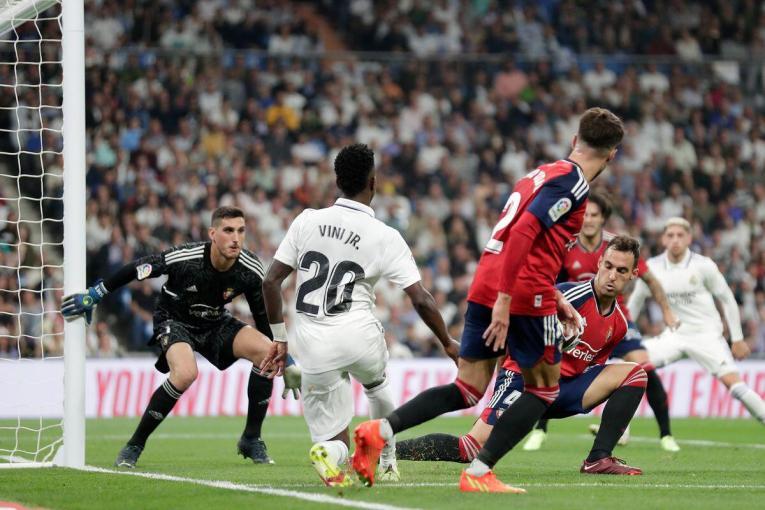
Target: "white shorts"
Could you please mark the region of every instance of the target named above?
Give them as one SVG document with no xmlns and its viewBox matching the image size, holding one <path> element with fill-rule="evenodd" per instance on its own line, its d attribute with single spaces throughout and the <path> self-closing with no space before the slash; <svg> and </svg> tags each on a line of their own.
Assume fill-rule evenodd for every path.
<svg viewBox="0 0 765 510">
<path fill-rule="evenodd" d="M 665 366 L 686 357 L 695 361 L 712 375 L 718 378 L 727 374 L 739 371 L 731 354 L 730 349 L 722 335 L 697 332 L 692 333 L 682 333 L 675 331 L 665 330 L 662 334 L 656 337 L 643 340 L 643 346 L 647 351 L 652 364 L 658 368 Z"/>
<path fill-rule="evenodd" d="M 349 426 L 354 414 L 354 404 L 350 376 L 363 385 L 370 385 L 384 381 L 388 356 L 387 347 L 382 340 L 377 347 L 357 361 L 343 368 L 315 374 L 303 373 L 301 388 L 304 416 L 314 443 L 334 438 Z"/>
</svg>

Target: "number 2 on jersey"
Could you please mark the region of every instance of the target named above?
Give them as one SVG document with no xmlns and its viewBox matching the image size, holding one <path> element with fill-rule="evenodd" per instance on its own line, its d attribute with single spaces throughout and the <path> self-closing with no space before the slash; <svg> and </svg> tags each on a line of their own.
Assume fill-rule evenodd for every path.
<svg viewBox="0 0 765 510">
<path fill-rule="evenodd" d="M 492 232 L 490 240 L 486 244 L 485 250 L 498 255 L 503 249 L 504 241 L 496 240 L 497 235 L 512 222 L 518 210 L 521 199 L 521 194 L 517 192 L 513 192 L 508 199 L 503 209 L 504 215 L 496 224 Z"/>
<path fill-rule="evenodd" d="M 299 286 L 296 304 L 297 311 L 311 315 L 318 315 L 320 311 L 320 306 L 304 302 L 307 295 L 323 287 L 330 280 L 325 291 L 323 303 L 325 315 L 329 316 L 341 314 L 350 310 L 352 303 L 352 295 L 355 282 L 366 277 L 363 268 L 353 261 L 340 261 L 332 268 L 331 275 L 329 269 L 329 260 L 324 254 L 314 251 L 307 251 L 298 264 L 301 271 L 310 271 L 315 264 L 317 268 L 315 275 Z M 338 303 L 338 288 L 347 274 L 351 275 L 350 281 L 345 283 L 340 301 Z"/>
</svg>

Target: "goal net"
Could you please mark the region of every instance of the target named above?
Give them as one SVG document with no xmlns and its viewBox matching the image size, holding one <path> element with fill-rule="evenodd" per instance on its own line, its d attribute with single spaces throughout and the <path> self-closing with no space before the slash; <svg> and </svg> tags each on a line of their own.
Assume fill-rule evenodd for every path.
<svg viewBox="0 0 765 510">
<path fill-rule="evenodd" d="M 0 464 L 4 467 L 61 464 L 65 432 L 65 329 L 70 330 L 59 311 L 64 289 L 64 208 L 64 78 L 63 17 L 65 0 L 20 1 L 0 0 Z M 67 172 L 67 187 L 71 178 L 78 182 L 80 172 Z M 76 432 L 76 420 L 71 430 Z"/>
</svg>

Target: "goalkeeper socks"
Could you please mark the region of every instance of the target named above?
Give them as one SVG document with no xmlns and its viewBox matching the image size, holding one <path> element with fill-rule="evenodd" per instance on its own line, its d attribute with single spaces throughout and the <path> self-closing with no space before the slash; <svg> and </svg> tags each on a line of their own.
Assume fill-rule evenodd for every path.
<svg viewBox="0 0 765 510">
<path fill-rule="evenodd" d="M 535 428 L 539 430 L 541 430 L 546 433 L 547 432 L 548 424 L 549 420 L 543 418 L 538 421 L 536 426 Z"/>
<path fill-rule="evenodd" d="M 461 438 L 452 435 L 436 433 L 398 442 L 396 455 L 400 460 L 427 461 L 469 462 L 462 455 L 462 451 L 460 447 Z"/>
<path fill-rule="evenodd" d="M 428 421 L 445 413 L 474 406 L 483 396 L 481 392 L 469 385 L 458 379 L 453 383 L 432 388 L 421 393 L 389 415 L 387 419 L 394 434 Z"/>
<path fill-rule="evenodd" d="M 381 418 L 391 413 L 395 410 L 395 406 L 392 394 L 390 390 L 388 380 L 384 379 L 381 383 L 371 387 L 363 387 L 369 404 L 370 417 L 373 419 Z M 395 437 L 390 437 L 382 451 L 381 456 L 381 464 L 389 464 L 395 461 L 396 457 L 396 446 Z"/>
<path fill-rule="evenodd" d="M 510 409 L 503 413 L 495 425 L 488 439 L 475 460 L 476 468 L 470 475 L 480 476 L 483 474 L 481 464 L 476 464 L 477 460 L 490 469 L 528 433 L 534 426 L 538 419 L 542 416 L 551 403 L 534 393 L 526 391 L 513 403 Z"/>
<path fill-rule="evenodd" d="M 730 391 L 733 397 L 740 401 L 744 405 L 751 415 L 761 422 L 765 424 L 765 403 L 761 397 L 743 382 L 738 382 L 730 387 Z"/>
<path fill-rule="evenodd" d="M 248 384 L 248 413 L 243 436 L 247 438 L 260 438 L 262 425 L 266 415 L 268 408 L 273 386 L 273 380 L 265 377 L 261 376 L 254 366 L 250 374 Z"/>
<path fill-rule="evenodd" d="M 127 444 L 144 447 L 149 436 L 159 425 L 170 412 L 183 392 L 179 390 L 167 379 L 153 394 L 137 428 Z"/>
<path fill-rule="evenodd" d="M 644 387 L 636 386 L 621 386 L 614 391 L 608 399 L 602 414 L 601 423 L 590 453 L 587 458 L 587 462 L 593 462 L 611 456 L 613 450 L 631 420 L 641 401 L 644 391 Z"/>
<path fill-rule="evenodd" d="M 670 420 L 668 406 L 668 398 L 660 378 L 655 370 L 645 366 L 642 368 L 646 369 L 647 379 L 646 395 L 648 403 L 654 414 L 660 430 L 660 437 L 671 435 L 670 424 Z"/>
</svg>

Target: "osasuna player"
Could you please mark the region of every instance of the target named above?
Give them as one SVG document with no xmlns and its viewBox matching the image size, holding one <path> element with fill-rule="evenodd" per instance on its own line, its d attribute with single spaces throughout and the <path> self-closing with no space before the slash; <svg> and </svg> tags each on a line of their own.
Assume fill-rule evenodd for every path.
<svg viewBox="0 0 765 510">
<path fill-rule="evenodd" d="M 208 242 L 190 243 L 135 260 L 104 280 L 99 280 L 84 293 L 67 296 L 63 301 L 62 313 L 70 318 L 85 314 L 88 321 L 95 307 L 106 294 L 133 281 L 167 275 L 154 311 L 154 333 L 151 343 L 159 345 L 162 351 L 155 368 L 170 375 L 154 393 L 133 435 L 119 453 L 114 465 L 119 467 L 134 468 L 149 436 L 168 415 L 185 390 L 195 381 L 198 371 L 194 352 L 198 352 L 220 370 L 224 370 L 241 357 L 254 363 L 248 385 L 248 414 L 244 431 L 238 443 L 239 453 L 257 463 L 273 463 L 260 436 L 273 384 L 272 380 L 262 375 L 257 367 L 273 346 L 261 290 L 263 274 L 262 266 L 256 255 L 244 249 L 245 221 L 243 211 L 233 207 L 220 207 L 213 212 Z M 255 324 L 254 328 L 235 318 L 224 307 L 241 293 L 247 299 Z M 284 364 L 280 362 L 273 374 L 280 374 Z"/>
<path fill-rule="evenodd" d="M 560 394 L 544 414 L 544 418 L 563 418 L 577 414 L 587 413 L 603 401 L 608 401 L 604 409 L 602 422 L 589 455 L 582 465 L 581 472 L 588 474 L 617 474 L 632 475 L 643 474 L 640 469 L 628 465 L 612 456 L 614 446 L 639 405 L 646 383 L 646 373 L 639 364 L 626 362 L 604 365 L 610 354 L 619 346 L 628 330 L 627 319 L 617 300 L 630 280 L 637 277 L 638 241 L 626 236 L 617 236 L 610 241 L 600 257 L 594 278 L 580 283 L 561 283 L 556 286 L 576 309 L 583 319 L 584 329 L 580 336 L 564 349 L 561 364 Z M 442 460 L 458 462 L 471 462 L 488 437 L 496 421 L 505 412 L 515 412 L 512 404 L 523 392 L 523 377 L 517 364 L 508 356 L 496 381 L 492 398 L 468 434 L 460 437 L 443 434 L 435 434 L 398 442 L 398 455 L 401 460 Z"/>
<path fill-rule="evenodd" d="M 739 310 L 733 294 L 714 261 L 689 249 L 692 239 L 690 223 L 683 218 L 675 217 L 666 221 L 662 238 L 665 253 L 647 260 L 648 267 L 661 281 L 674 311 L 681 321 L 679 328 L 675 330 L 666 330 L 658 337 L 645 340 L 643 343 L 653 364 L 657 367 L 662 367 L 686 357 L 691 358 L 726 386 L 733 397 L 739 400 L 756 419 L 765 424 L 765 404 L 760 396 L 743 382 L 733 358 L 744 359 L 751 353 L 743 338 Z M 639 282 L 628 301 L 628 307 L 633 317 L 637 317 L 648 294 L 647 287 Z M 730 334 L 731 348 L 725 341 L 722 322 L 714 302 L 714 297 L 721 303 Z"/>
<path fill-rule="evenodd" d="M 281 283 L 297 269 L 296 324 L 289 348 L 301 365 L 304 415 L 314 444 L 310 451 L 310 459 L 323 481 L 330 486 L 346 486 L 353 482 L 342 467 L 347 462 L 349 441 L 348 428 L 353 416 L 353 399 L 349 375 L 362 384 L 369 403 L 371 417 L 377 418 L 387 415 L 395 408 L 385 373 L 388 354 L 381 323 L 374 315 L 374 286 L 380 278 L 389 279 L 409 296 L 416 311 L 438 338 L 449 356 L 456 360 L 459 345 L 448 336 L 446 326 L 431 295 L 422 286 L 419 272 L 409 248 L 399 233 L 376 218 L 370 205 L 375 192 L 374 154 L 365 144 L 355 144 L 342 148 L 334 163 L 337 185 L 343 195 L 329 208 L 304 210 L 293 222 L 278 249 L 264 281 L 264 295 L 269 320 L 277 342 L 287 338 L 282 312 Z M 383 453 L 380 465 L 381 476 L 387 480 L 399 480 L 395 457 L 395 446 L 392 440 Z"/>
<path fill-rule="evenodd" d="M 623 136 L 622 120 L 603 108 L 591 108 L 582 115 L 569 158 L 539 167 L 517 182 L 484 250 L 468 295 L 468 306 L 462 338 L 458 374 L 454 383 L 427 390 L 382 420 L 362 423 L 356 430 L 353 467 L 362 479 L 373 482 L 374 468 L 381 448 L 394 434 L 429 420 L 444 413 L 473 406 L 480 400 L 492 377 L 497 357 L 504 352 L 507 337 L 511 355 L 524 372 L 525 390 L 515 403 L 519 412 L 503 414 L 472 466 L 462 475 L 461 490 L 472 491 L 474 480 L 496 492 L 520 492 L 496 480 L 491 470 L 494 464 L 528 432 L 558 394 L 559 363 L 560 357 L 557 312 L 563 313 L 567 320 L 573 320 L 574 311 L 555 289 L 556 278 L 561 269 L 566 249 L 580 231 L 590 182 L 598 176 L 614 156 Z"/>
<path fill-rule="evenodd" d="M 591 192 L 587 204 L 582 228 L 575 245 L 566 253 L 559 281 L 584 281 L 590 279 L 598 269 L 598 262 L 614 235 L 602 229 L 613 211 L 607 198 L 598 192 Z M 647 353 L 641 343 L 642 339 L 639 331 L 627 312 L 624 302 L 623 294 L 619 294 L 618 301 L 629 322 L 628 332 L 624 340 L 618 344 L 613 352 L 612 357 L 640 364 L 647 373 L 648 381 L 646 392 L 647 398 L 657 420 L 659 427 L 662 448 L 667 451 L 679 451 L 679 446 L 671 435 L 667 396 L 660 379 L 650 361 Z M 651 273 L 643 259 L 638 258 L 637 275 L 648 287 L 654 299 L 661 308 L 665 323 L 670 328 L 678 327 L 677 321 L 659 281 Z M 538 450 L 546 438 L 547 420 L 542 419 L 528 437 L 522 448 L 528 451 Z M 628 428 L 618 443 L 626 444 L 629 434 Z M 597 434 L 597 425 L 591 425 L 591 430 Z"/>
</svg>

